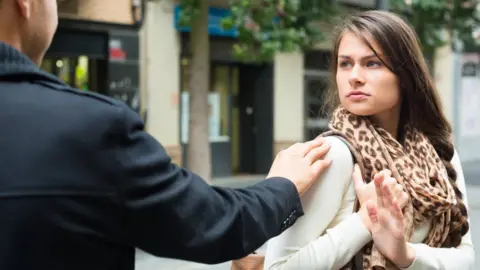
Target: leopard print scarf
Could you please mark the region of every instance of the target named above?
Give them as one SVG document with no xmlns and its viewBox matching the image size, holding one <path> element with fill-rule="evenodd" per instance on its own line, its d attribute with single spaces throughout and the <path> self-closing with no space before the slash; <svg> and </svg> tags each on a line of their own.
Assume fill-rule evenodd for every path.
<svg viewBox="0 0 480 270">
<path fill-rule="evenodd" d="M 429 220 L 433 220 L 432 227 L 424 243 L 432 247 L 440 247 L 445 240 L 450 230 L 449 222 L 451 213 L 451 207 L 457 203 L 454 189 L 449 180 L 446 169 L 442 163 L 434 148 L 425 135 L 407 126 L 404 131 L 404 147 L 387 132 L 372 123 L 365 117 L 357 116 L 350 113 L 343 107 L 339 107 L 335 111 L 329 124 L 329 130 L 321 136 L 335 135 L 340 137 L 346 142 L 360 167 L 365 181 L 369 182 L 376 173 L 384 169 L 390 169 L 394 178 L 401 184 L 410 197 L 410 201 L 403 210 L 405 223 L 405 232 L 406 239 L 411 240 L 415 226 Z M 369 270 L 374 268 L 387 269 L 399 269 L 378 251 L 372 241 L 365 246 L 357 256 L 362 262 L 353 260 L 342 269 L 360 269 Z M 359 210 L 358 200 L 356 200 L 354 212 Z M 359 265 L 363 264 L 363 268 Z"/>
</svg>

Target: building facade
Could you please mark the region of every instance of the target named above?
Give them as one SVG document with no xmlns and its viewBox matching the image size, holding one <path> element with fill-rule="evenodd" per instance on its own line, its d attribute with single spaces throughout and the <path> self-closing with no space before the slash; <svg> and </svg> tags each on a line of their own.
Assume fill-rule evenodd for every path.
<svg viewBox="0 0 480 270">
<path fill-rule="evenodd" d="M 142 1 L 120 0 L 58 0 L 59 26 L 48 51 L 42 64 L 43 69 L 56 75 L 70 85 L 83 90 L 96 92 L 117 98 L 125 102 L 137 113 L 142 113 L 141 101 L 140 80 L 139 30 L 143 23 L 143 8 Z"/>
<path fill-rule="evenodd" d="M 211 9 L 209 17 L 211 77 L 209 100 L 211 108 L 209 129 L 212 154 L 213 177 L 219 177 L 238 174 L 266 174 L 277 152 L 291 144 L 313 138 L 326 129 L 328 121 L 321 112 L 324 92 L 330 87 L 329 61 L 332 49 L 331 41 L 319 44 L 311 52 L 279 53 L 270 65 L 246 65 L 235 61 L 230 54 L 230 49 L 237 39 L 230 33 L 219 30 L 219 18 L 225 13 L 226 1 L 217 0 Z M 141 31 L 141 89 L 145 90 L 145 98 L 148 115 L 147 130 L 161 142 L 177 164 L 185 165 L 185 153 L 188 146 L 188 80 L 189 51 L 188 29 L 180 28 L 176 22 L 177 7 L 174 1 L 153 1 L 148 3 L 145 24 Z M 435 78 L 449 119 L 454 122 L 453 101 L 454 72 L 451 68 L 452 55 L 450 46 L 440 49 L 435 56 Z M 363 4 L 363 8 L 373 8 L 376 1 L 367 1 L 345 0 L 345 4 L 356 5 Z"/>
</svg>

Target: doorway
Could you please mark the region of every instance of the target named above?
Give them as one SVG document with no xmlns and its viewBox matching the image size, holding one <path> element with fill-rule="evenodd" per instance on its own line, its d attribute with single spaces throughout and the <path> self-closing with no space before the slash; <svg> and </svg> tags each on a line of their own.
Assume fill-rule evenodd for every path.
<svg viewBox="0 0 480 270">
<path fill-rule="evenodd" d="M 210 107 L 209 130 L 209 137 L 212 157 L 212 177 L 225 177 L 242 174 L 267 174 L 270 169 L 273 159 L 273 65 L 244 65 L 236 63 L 211 62 L 209 102 Z M 181 85 L 180 120 L 180 140 L 182 144 L 183 163 L 186 167 L 186 157 L 188 145 L 188 86 L 189 58 L 183 58 L 181 62 Z"/>
<path fill-rule="evenodd" d="M 238 121 L 238 151 L 231 152 L 238 152 L 238 166 L 237 173 L 246 174 L 267 174 L 271 166 L 273 159 L 273 65 L 239 65 L 239 90 L 234 107 L 237 111 L 236 118 L 234 122 Z"/>
</svg>

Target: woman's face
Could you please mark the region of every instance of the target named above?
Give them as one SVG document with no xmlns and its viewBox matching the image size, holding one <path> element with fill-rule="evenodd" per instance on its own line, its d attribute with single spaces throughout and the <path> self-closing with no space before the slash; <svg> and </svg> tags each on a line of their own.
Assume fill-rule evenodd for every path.
<svg viewBox="0 0 480 270">
<path fill-rule="evenodd" d="M 377 117 L 385 121 L 392 117 L 398 118 L 400 111 L 400 92 L 398 84 L 397 76 L 388 69 L 361 38 L 350 32 L 345 32 L 339 45 L 338 52 L 338 63 L 336 77 L 336 82 L 338 87 L 340 102 L 348 111 L 356 115 Z M 368 40 L 379 56 L 382 56 L 382 52 L 374 40 Z"/>
</svg>

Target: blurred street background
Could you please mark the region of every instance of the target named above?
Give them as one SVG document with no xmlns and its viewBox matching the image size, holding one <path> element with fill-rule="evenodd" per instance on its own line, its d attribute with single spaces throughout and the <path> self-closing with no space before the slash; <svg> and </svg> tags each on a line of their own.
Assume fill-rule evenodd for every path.
<svg viewBox="0 0 480 270">
<path fill-rule="evenodd" d="M 329 68 L 332 52 L 332 30 L 346 15 L 359 10 L 375 9 L 388 10 L 400 14 L 413 25 L 421 41 L 426 59 L 443 104 L 444 113 L 452 124 L 454 145 L 461 159 L 467 185 L 474 243 L 480 247 L 480 35 L 478 24 L 478 3 L 472 0 L 263 0 L 241 1 L 214 0 L 57 0 L 60 20 L 58 30 L 41 68 L 57 76 L 73 87 L 106 95 L 123 101 L 145 121 L 147 131 L 160 142 L 176 164 L 186 167 L 199 174 L 211 184 L 232 187 L 243 187 L 262 180 L 267 173 L 275 156 L 280 150 L 297 142 L 311 139 L 327 129 L 328 119 L 323 108 L 325 104 L 324 93 L 332 87 Z M 138 270 L 169 269 L 229 269 L 229 263 L 211 266 L 152 257 L 139 251 L 136 262 Z M 477 269 L 480 269 L 480 252 L 477 252 Z M 197 104 L 192 112 L 191 104 Z"/>
</svg>

